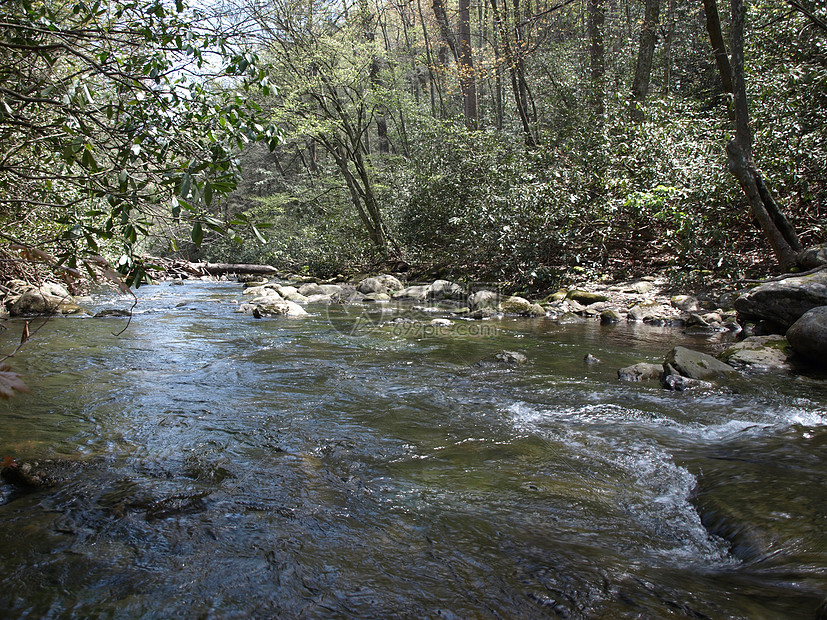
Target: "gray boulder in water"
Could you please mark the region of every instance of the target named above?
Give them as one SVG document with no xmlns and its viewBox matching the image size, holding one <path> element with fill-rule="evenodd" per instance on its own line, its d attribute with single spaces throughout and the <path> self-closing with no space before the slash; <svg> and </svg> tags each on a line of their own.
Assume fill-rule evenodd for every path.
<svg viewBox="0 0 827 620">
<path fill-rule="evenodd" d="M 784 328 L 788 328 L 812 308 L 827 305 L 827 269 L 811 274 L 786 278 L 782 280 L 765 282 L 735 300 L 734 305 L 740 316 L 750 320 L 766 320 L 777 324 Z"/>
<path fill-rule="evenodd" d="M 706 381 L 725 378 L 737 372 L 733 367 L 709 355 L 679 346 L 671 350 L 665 358 L 663 366 L 666 376 L 677 373 L 682 376 L 701 381 Z"/>
<path fill-rule="evenodd" d="M 822 366 L 827 366 L 827 305 L 811 309 L 795 322 L 787 332 L 786 336 L 792 348 L 796 353 L 810 362 Z"/>
</svg>

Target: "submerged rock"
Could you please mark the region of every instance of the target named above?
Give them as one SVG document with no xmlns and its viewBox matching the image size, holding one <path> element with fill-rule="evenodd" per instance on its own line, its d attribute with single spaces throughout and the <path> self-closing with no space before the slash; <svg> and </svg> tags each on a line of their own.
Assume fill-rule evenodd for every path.
<svg viewBox="0 0 827 620">
<path fill-rule="evenodd" d="M 479 361 L 473 365 L 477 367 L 502 366 L 510 366 L 514 367 L 523 365 L 527 363 L 528 359 L 525 355 L 519 352 L 503 350 L 494 355 Z"/>
<path fill-rule="evenodd" d="M 795 322 L 787 332 L 786 338 L 794 351 L 809 362 L 821 366 L 827 366 L 827 305 L 811 309 Z"/>
<path fill-rule="evenodd" d="M 22 489 L 34 490 L 47 488 L 57 485 L 65 479 L 68 473 L 75 470 L 80 466 L 80 462 L 55 460 L 45 460 L 17 463 L 12 461 L 3 467 L 0 475 L 6 482 Z"/>
<path fill-rule="evenodd" d="M 733 367 L 709 355 L 683 347 L 678 346 L 672 349 L 665 358 L 663 368 L 666 374 L 676 374 L 693 379 L 704 381 L 725 378 L 736 372 Z"/>
</svg>

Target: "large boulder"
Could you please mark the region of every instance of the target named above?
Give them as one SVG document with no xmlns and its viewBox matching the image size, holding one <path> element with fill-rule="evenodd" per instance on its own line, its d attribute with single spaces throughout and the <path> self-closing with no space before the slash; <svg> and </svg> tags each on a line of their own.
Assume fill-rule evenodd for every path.
<svg viewBox="0 0 827 620">
<path fill-rule="evenodd" d="M 488 309 L 498 311 L 500 307 L 500 296 L 495 292 L 487 290 L 482 290 L 476 292 L 469 296 L 468 301 L 469 308 L 472 312 L 477 310 Z"/>
<path fill-rule="evenodd" d="M 31 287 L 24 291 L 9 307 L 10 316 L 48 315 L 57 314 L 73 314 L 81 312 L 81 308 L 75 303 L 73 298 L 64 287 L 56 283 L 47 282 L 37 287 Z"/>
<path fill-rule="evenodd" d="M 764 370 L 789 370 L 788 358 L 791 351 L 787 339 L 782 335 L 750 336 L 725 350 L 719 357 L 723 361 L 729 365 Z"/>
<path fill-rule="evenodd" d="M 782 280 L 765 282 L 737 298 L 734 305 L 741 318 L 749 320 L 767 320 L 784 328 L 788 328 L 812 308 L 827 305 L 827 269 L 812 274 L 789 277 Z"/>
<path fill-rule="evenodd" d="M 507 314 L 528 314 L 532 307 L 532 303 L 528 300 L 522 297 L 516 296 L 509 296 L 501 301 L 501 311 Z"/>
<path fill-rule="evenodd" d="M 326 293 L 322 287 L 317 283 L 308 283 L 301 285 L 298 289 L 298 293 L 305 297 L 309 297 L 315 295 L 325 295 Z"/>
<path fill-rule="evenodd" d="M 435 301 L 444 300 L 449 300 L 462 301 L 466 299 L 466 291 L 462 286 L 454 282 L 443 280 L 436 280 L 431 284 L 428 295 Z"/>
<path fill-rule="evenodd" d="M 709 355 L 683 347 L 678 346 L 672 349 L 665 358 L 663 366 L 666 375 L 676 374 L 701 381 L 706 381 L 725 378 L 736 372 L 733 367 Z"/>
<path fill-rule="evenodd" d="M 827 305 L 810 309 L 791 326 L 787 332 L 786 337 L 795 353 L 812 363 L 822 366 L 827 366 Z"/>
<path fill-rule="evenodd" d="M 363 294 L 376 293 L 384 293 L 389 294 L 404 288 L 401 282 L 395 277 L 389 274 L 383 274 L 378 276 L 365 278 L 357 286 L 357 291 Z"/>
<path fill-rule="evenodd" d="M 411 286 L 397 291 L 392 294 L 393 299 L 404 301 L 423 301 L 428 297 L 430 290 L 430 285 L 418 285 L 414 286 Z"/>
</svg>

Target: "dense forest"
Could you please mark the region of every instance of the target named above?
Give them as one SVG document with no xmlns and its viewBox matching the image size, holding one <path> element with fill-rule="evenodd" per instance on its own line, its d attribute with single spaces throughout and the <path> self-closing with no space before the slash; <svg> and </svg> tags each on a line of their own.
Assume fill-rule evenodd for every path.
<svg viewBox="0 0 827 620">
<path fill-rule="evenodd" d="M 382 268 L 493 279 L 536 290 L 547 288 L 572 266 L 588 272 L 712 271 L 734 276 L 795 268 L 800 248 L 826 239 L 827 209 L 827 6 L 821 0 L 731 0 L 730 5 L 672 0 L 470 0 L 234 1 L 187 6 L 181 0 L 79 1 L 0 0 L 0 258 L 4 278 L 25 275 L 34 263 L 78 278 L 86 272 L 140 285 L 154 256 L 276 265 L 279 269 L 323 277 Z"/>
</svg>

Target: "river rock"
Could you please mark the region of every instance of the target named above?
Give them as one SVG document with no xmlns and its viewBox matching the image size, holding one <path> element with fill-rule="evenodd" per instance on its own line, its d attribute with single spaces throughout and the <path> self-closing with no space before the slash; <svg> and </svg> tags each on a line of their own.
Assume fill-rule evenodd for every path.
<svg viewBox="0 0 827 620">
<path fill-rule="evenodd" d="M 662 365 L 653 363 L 642 362 L 617 370 L 618 380 L 623 381 L 633 382 L 658 379 L 662 376 L 664 371 Z"/>
<path fill-rule="evenodd" d="M 772 369 L 783 370 L 788 370 L 790 367 L 787 361 L 791 352 L 788 341 L 784 336 L 776 335 L 769 335 L 765 336 L 754 336 L 746 338 L 728 348 L 719 356 L 721 360 L 732 366 L 752 368 L 766 370 Z"/>
<path fill-rule="evenodd" d="M 669 300 L 672 306 L 684 312 L 694 312 L 698 311 L 700 307 L 697 298 L 689 295 L 675 295 Z"/>
<path fill-rule="evenodd" d="M 523 365 L 527 363 L 528 359 L 525 355 L 519 352 L 504 350 L 502 350 L 490 357 L 479 361 L 473 365 L 478 367 L 497 366 L 510 366 L 514 367 Z"/>
<path fill-rule="evenodd" d="M 531 306 L 527 314 L 532 317 L 546 317 L 546 310 L 539 304 L 535 303 L 531 305 Z"/>
<path fill-rule="evenodd" d="M 81 466 L 80 462 L 46 460 L 18 463 L 13 462 L 3 468 L 0 474 L 5 481 L 20 488 L 33 490 L 51 487 L 63 481 L 67 474 Z"/>
<path fill-rule="evenodd" d="M 457 283 L 445 280 L 436 280 L 431 285 L 428 293 L 429 297 L 435 301 L 444 300 L 464 301 L 466 298 L 466 292 L 464 288 Z"/>
<path fill-rule="evenodd" d="M 568 293 L 567 289 L 561 289 L 549 295 L 540 302 L 543 303 L 548 303 L 559 302 L 565 300 Z"/>
<path fill-rule="evenodd" d="M 495 292 L 487 290 L 482 290 L 474 293 L 468 297 L 468 305 L 471 312 L 483 309 L 489 309 L 495 311 L 499 311 L 500 307 L 500 296 Z"/>
<path fill-rule="evenodd" d="M 373 302 L 388 302 L 392 299 L 387 293 L 373 292 L 364 295 L 362 301 L 370 303 Z"/>
<path fill-rule="evenodd" d="M 807 275 L 790 277 L 782 280 L 766 282 L 735 299 L 734 305 L 741 318 L 752 320 L 767 320 L 776 323 L 783 328 L 788 328 L 809 310 L 816 307 L 827 305 L 827 269 Z"/>
<path fill-rule="evenodd" d="M 342 295 L 345 289 L 342 285 L 338 284 L 322 284 L 318 286 L 321 290 L 321 294 L 327 295 L 332 297 L 336 297 Z"/>
<path fill-rule="evenodd" d="M 688 389 L 705 387 L 704 388 L 712 387 L 710 383 L 678 374 L 672 373 L 664 373 L 661 379 L 661 383 L 664 388 L 675 391 L 684 391 Z"/>
<path fill-rule="evenodd" d="M 314 294 L 316 295 L 311 295 L 306 298 L 306 303 L 310 304 L 317 303 L 331 303 L 332 299 L 330 295 L 326 294 Z"/>
<path fill-rule="evenodd" d="M 23 292 L 9 307 L 10 316 L 46 315 L 59 314 L 73 314 L 81 312 L 81 308 L 75 303 L 73 298 L 65 288 L 55 283 L 45 283 L 38 287 L 33 287 Z"/>
<path fill-rule="evenodd" d="M 324 295 L 326 294 L 323 288 L 319 284 L 315 283 L 307 283 L 302 285 L 298 289 L 298 293 L 305 297 L 309 297 L 312 295 Z"/>
<path fill-rule="evenodd" d="M 108 308 L 110 309 L 105 309 L 98 312 L 94 315 L 94 318 L 102 318 L 117 317 L 119 318 L 132 316 L 132 312 L 126 309 L 112 308 Z"/>
<path fill-rule="evenodd" d="M 601 360 L 592 354 L 591 353 L 587 353 L 583 358 L 583 362 L 588 365 L 595 365 L 601 363 Z"/>
<path fill-rule="evenodd" d="M 621 321 L 622 317 L 618 310 L 614 309 L 605 309 L 600 314 L 600 320 L 601 324 L 606 325 L 615 324 Z"/>
<path fill-rule="evenodd" d="M 675 316 L 675 312 L 665 305 L 655 302 L 641 302 L 631 307 L 628 312 L 627 319 L 635 322 L 659 320 L 672 320 Z"/>
<path fill-rule="evenodd" d="M 587 306 L 595 303 L 608 301 L 608 296 L 598 293 L 591 292 L 583 290 L 576 289 L 568 292 L 566 298 L 576 301 L 582 305 Z"/>
<path fill-rule="evenodd" d="M 363 294 L 376 293 L 384 293 L 389 294 L 404 289 L 402 283 L 395 277 L 389 274 L 382 274 L 378 276 L 365 278 L 357 286 L 357 291 Z"/>
<path fill-rule="evenodd" d="M 665 358 L 663 366 L 664 371 L 667 375 L 676 372 L 682 376 L 703 381 L 725 378 L 736 372 L 735 368 L 709 355 L 679 346 L 672 349 Z"/>
<path fill-rule="evenodd" d="M 795 353 L 810 362 L 820 366 L 827 366 L 827 306 L 819 306 L 808 311 L 792 325 L 787 332 L 786 337 Z"/>
<path fill-rule="evenodd" d="M 284 300 L 264 299 L 256 303 L 249 303 L 241 304 L 237 311 L 247 314 L 251 314 L 256 318 L 261 318 L 279 316 L 295 317 L 304 316 L 308 314 L 301 306 L 294 302 Z"/>
<path fill-rule="evenodd" d="M 531 310 L 532 304 L 530 301 L 522 297 L 516 296 L 510 296 L 502 299 L 500 306 L 501 311 L 507 314 L 526 314 Z"/>
<path fill-rule="evenodd" d="M 558 317 L 557 316 L 556 322 L 560 325 L 568 325 L 584 323 L 586 321 L 582 317 L 572 312 L 565 312 Z"/>
<path fill-rule="evenodd" d="M 428 296 L 430 289 L 430 285 L 415 285 L 397 291 L 392 294 L 393 299 L 404 301 L 425 301 Z"/>
<path fill-rule="evenodd" d="M 797 261 L 800 267 L 805 270 L 809 270 L 827 264 L 827 243 L 809 247 L 798 254 Z"/>
</svg>

